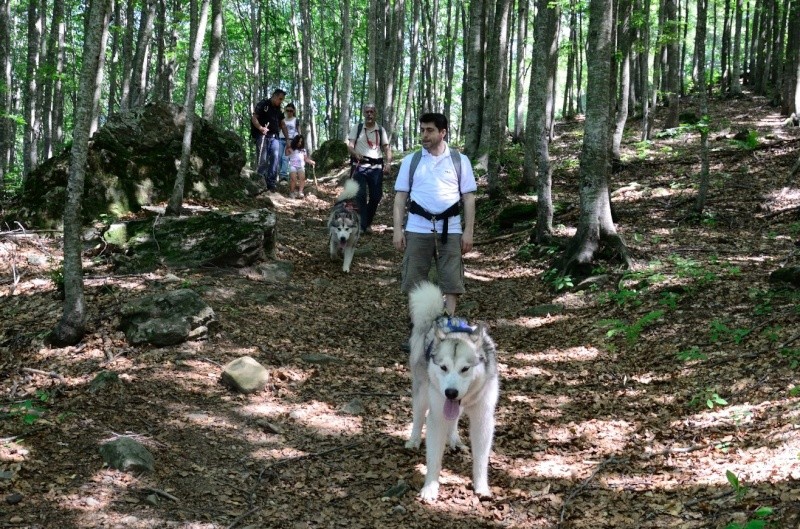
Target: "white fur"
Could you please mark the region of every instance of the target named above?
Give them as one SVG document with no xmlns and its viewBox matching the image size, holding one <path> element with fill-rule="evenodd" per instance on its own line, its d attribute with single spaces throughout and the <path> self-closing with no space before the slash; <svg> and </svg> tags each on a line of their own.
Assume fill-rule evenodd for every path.
<svg viewBox="0 0 800 529">
<path fill-rule="evenodd" d="M 354 199 L 359 191 L 359 185 L 355 180 L 349 179 L 345 183 L 344 188 L 338 197 L 330 215 L 328 223 L 329 231 L 329 251 L 331 260 L 337 259 L 339 255 L 343 255 L 343 272 L 349 273 L 356 247 L 360 234 L 360 218 L 357 211 L 348 211 L 342 202 Z"/>
<path fill-rule="evenodd" d="M 499 379 L 496 366 L 495 347 L 484 326 L 480 325 L 472 334 L 453 332 L 447 333 L 435 327 L 435 319 L 443 313 L 444 303 L 441 291 L 434 285 L 424 281 L 409 294 L 409 305 L 413 328 L 410 340 L 410 367 L 412 374 L 413 424 L 406 448 L 418 448 L 421 443 L 422 424 L 425 419 L 427 435 L 426 442 L 426 479 L 419 496 L 426 501 L 434 501 L 438 497 L 439 481 L 445 445 L 449 444 L 453 448 L 463 448 L 457 429 L 459 416 L 465 412 L 470 418 L 470 437 L 473 459 L 473 490 L 479 496 L 491 496 L 488 484 L 488 464 L 494 430 L 494 412 L 499 393 Z M 443 411 L 449 396 L 460 403 L 457 418 L 448 421 Z M 427 345 L 431 344 L 429 358 L 425 358 Z"/>
</svg>

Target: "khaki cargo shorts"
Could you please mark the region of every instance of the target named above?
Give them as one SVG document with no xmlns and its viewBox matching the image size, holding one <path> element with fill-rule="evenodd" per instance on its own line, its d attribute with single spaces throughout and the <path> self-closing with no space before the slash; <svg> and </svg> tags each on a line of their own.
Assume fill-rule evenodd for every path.
<svg viewBox="0 0 800 529">
<path fill-rule="evenodd" d="M 464 270 L 461 249 L 461 234 L 448 234 L 447 243 L 442 245 L 440 233 L 425 234 L 406 232 L 406 246 L 402 266 L 402 279 L 401 288 L 402 292 L 407 293 L 418 283 L 427 279 L 433 260 L 436 264 L 437 282 L 444 294 L 461 294 L 465 293 L 464 278 Z"/>
</svg>

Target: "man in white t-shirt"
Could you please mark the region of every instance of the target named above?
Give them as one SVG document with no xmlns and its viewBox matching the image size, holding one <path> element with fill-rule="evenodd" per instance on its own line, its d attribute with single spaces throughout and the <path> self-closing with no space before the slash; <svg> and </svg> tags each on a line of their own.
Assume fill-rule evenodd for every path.
<svg viewBox="0 0 800 529">
<path fill-rule="evenodd" d="M 462 254 L 472 250 L 474 229 L 476 182 L 471 163 L 465 155 L 451 150 L 444 140 L 447 134 L 448 120 L 443 114 L 430 113 L 420 116 L 420 129 L 423 148 L 412 176 L 411 171 L 414 154 L 407 155 L 402 161 L 395 184 L 395 197 L 393 211 L 393 243 L 397 250 L 404 252 L 401 289 L 406 294 L 418 283 L 427 279 L 432 263 L 436 263 L 439 286 L 445 295 L 445 308 L 450 315 L 454 314 L 458 296 L 465 292 Z M 460 174 L 454 163 L 454 155 L 460 158 Z M 459 202 L 463 205 L 463 231 L 461 222 L 462 218 Z M 403 222 L 408 206 L 408 217 L 404 227 Z"/>
<path fill-rule="evenodd" d="M 352 171 L 350 176 L 359 183 L 359 193 L 356 199 L 361 221 L 361 232 L 367 232 L 372 224 L 379 203 L 383 195 L 383 183 L 384 175 L 388 174 L 392 160 L 392 151 L 389 144 L 389 139 L 385 129 L 376 122 L 377 110 L 375 104 L 369 103 L 363 108 L 364 122 L 353 126 L 348 134 L 347 145 L 351 158 Z"/>
</svg>

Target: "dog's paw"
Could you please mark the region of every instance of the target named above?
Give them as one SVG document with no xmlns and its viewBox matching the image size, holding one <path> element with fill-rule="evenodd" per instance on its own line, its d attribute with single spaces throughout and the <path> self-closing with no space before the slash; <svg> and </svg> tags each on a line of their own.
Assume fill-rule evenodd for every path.
<svg viewBox="0 0 800 529">
<path fill-rule="evenodd" d="M 438 496 L 439 486 L 439 482 L 432 482 L 424 485 L 419 494 L 420 499 L 426 502 L 433 502 L 437 500 Z"/>
<path fill-rule="evenodd" d="M 474 493 L 478 496 L 482 498 L 491 498 L 492 494 L 488 484 L 483 484 L 485 485 L 478 486 L 474 488 Z"/>
<path fill-rule="evenodd" d="M 469 453 L 469 447 L 463 443 L 459 436 L 456 436 L 448 440 L 448 445 L 451 451 L 455 452 L 464 453 Z"/>
<path fill-rule="evenodd" d="M 405 448 L 408 449 L 419 449 L 419 448 L 421 444 L 421 438 L 410 438 L 405 444 Z"/>
</svg>

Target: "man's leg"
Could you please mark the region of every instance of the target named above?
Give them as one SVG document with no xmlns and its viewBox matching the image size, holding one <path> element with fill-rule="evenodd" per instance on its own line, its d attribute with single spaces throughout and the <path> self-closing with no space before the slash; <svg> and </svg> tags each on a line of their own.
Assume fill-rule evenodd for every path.
<svg viewBox="0 0 800 529">
<path fill-rule="evenodd" d="M 368 180 L 365 170 L 357 166 L 353 174 L 353 178 L 359 185 L 359 190 L 355 200 L 358 208 L 360 219 L 360 228 L 362 232 L 366 229 L 367 205 Z"/>
<path fill-rule="evenodd" d="M 383 172 L 382 167 L 377 167 L 369 170 L 367 178 L 369 193 L 369 201 L 365 212 L 366 219 L 362 219 L 362 225 L 365 229 L 371 226 L 379 204 L 383 195 L 382 185 L 383 187 Z"/>
<path fill-rule="evenodd" d="M 461 234 L 454 234 L 450 233 L 448 237 L 446 245 L 441 243 L 441 235 L 436 233 L 437 253 L 437 261 L 436 259 L 438 281 L 440 286 L 445 294 L 445 309 L 451 315 L 455 314 L 457 300 L 461 294 L 465 292 L 463 258 L 461 252 Z"/>
<path fill-rule="evenodd" d="M 264 136 L 255 140 L 257 163 L 257 173 L 263 182 L 266 184 L 266 178 L 268 166 L 267 161 L 268 157 L 267 140 Z"/>
<path fill-rule="evenodd" d="M 268 138 L 266 146 L 268 153 L 267 167 L 266 180 L 267 186 L 270 191 L 274 191 L 277 186 L 277 181 L 280 159 L 280 141 L 276 138 Z"/>
</svg>

